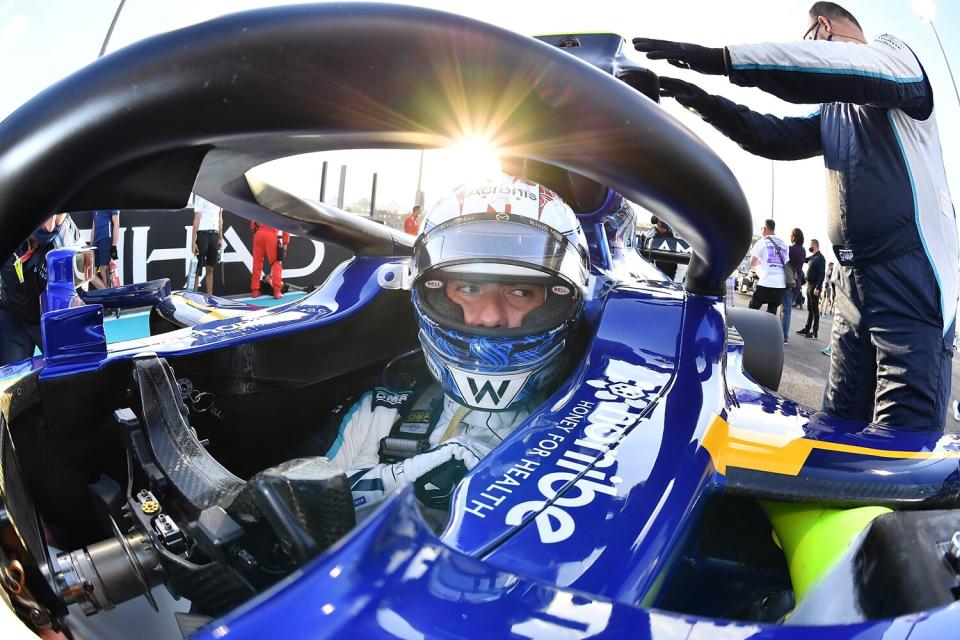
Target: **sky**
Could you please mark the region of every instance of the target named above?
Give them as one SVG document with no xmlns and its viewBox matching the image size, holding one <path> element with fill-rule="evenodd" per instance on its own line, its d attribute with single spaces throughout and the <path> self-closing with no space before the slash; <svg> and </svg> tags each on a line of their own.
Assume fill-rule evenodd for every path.
<svg viewBox="0 0 960 640">
<path fill-rule="evenodd" d="M 586 1 L 451 0 L 444 2 L 405 2 L 467 15 L 524 34 L 579 32 L 615 32 L 628 39 L 639 36 L 686 41 L 711 46 L 768 41 L 797 41 L 806 29 L 811 0 L 732 0 L 724 3 L 675 0 L 668 2 L 592 0 Z M 0 96 L 0 119 L 51 84 L 95 59 L 119 3 L 115 0 L 0 0 L 0 75 L 4 80 L 4 90 Z M 826 246 L 825 175 L 821 158 L 775 163 L 749 154 L 668 98 L 663 107 L 715 150 L 736 175 L 746 195 L 757 227 L 772 214 L 781 236 L 788 237 L 790 228 L 801 227 L 807 238 L 816 237 Z M 912 0 L 849 0 L 840 3 L 858 18 L 868 39 L 889 32 L 907 43 L 918 55 L 932 82 L 945 163 L 954 203 L 960 193 L 960 106 L 933 29 L 916 15 Z M 369 195 L 372 172 L 378 172 L 377 206 L 405 210 L 414 203 L 420 153 L 393 151 L 363 154 L 356 152 L 330 155 L 326 200 L 335 203 L 341 163 L 349 165 L 345 202 Z M 108 48 L 109 53 L 145 37 L 244 9 L 288 3 L 265 0 L 126 0 Z M 733 86 L 723 77 L 704 76 L 636 56 L 656 73 L 681 77 L 760 112 L 784 116 L 809 114 L 816 106 L 787 104 L 756 89 Z M 426 153 L 422 184 L 428 206 L 452 188 L 467 162 L 462 151 Z M 924 0 L 934 7 L 933 23 L 955 73 L 960 73 L 960 1 Z M 319 194 L 321 157 L 314 157 L 277 167 L 266 167 L 293 192 L 316 198 Z"/>
</svg>

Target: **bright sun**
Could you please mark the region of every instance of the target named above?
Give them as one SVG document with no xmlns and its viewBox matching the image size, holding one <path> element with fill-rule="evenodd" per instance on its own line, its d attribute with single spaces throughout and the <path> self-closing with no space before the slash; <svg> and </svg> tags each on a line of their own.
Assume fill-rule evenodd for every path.
<svg viewBox="0 0 960 640">
<path fill-rule="evenodd" d="M 498 174 L 500 170 L 500 161 L 497 149 L 489 141 L 479 138 L 469 138 L 449 147 L 429 151 L 431 180 L 441 192 L 445 189 L 449 190 L 466 182 L 470 182 Z"/>
</svg>

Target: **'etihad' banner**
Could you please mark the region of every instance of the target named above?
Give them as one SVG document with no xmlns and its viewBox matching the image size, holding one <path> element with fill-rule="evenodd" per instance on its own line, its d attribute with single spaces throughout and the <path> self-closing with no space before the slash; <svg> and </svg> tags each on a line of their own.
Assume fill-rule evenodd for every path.
<svg viewBox="0 0 960 640">
<path fill-rule="evenodd" d="M 173 290 L 185 288 L 192 252 L 191 238 L 194 210 L 186 209 L 179 211 L 122 211 L 120 215 L 120 231 L 117 245 L 120 258 L 116 263 L 121 283 L 128 284 L 169 277 Z M 214 294 L 222 296 L 249 293 L 253 263 L 252 232 L 249 221 L 225 211 L 223 217 L 224 241 L 223 268 L 217 265 L 214 280 Z M 292 235 L 283 264 L 283 281 L 301 287 L 321 284 L 336 266 L 352 255 L 347 249 Z M 70 213 L 84 240 L 90 240 L 91 212 Z M 265 263 L 263 268 L 269 270 L 269 263 Z"/>
</svg>

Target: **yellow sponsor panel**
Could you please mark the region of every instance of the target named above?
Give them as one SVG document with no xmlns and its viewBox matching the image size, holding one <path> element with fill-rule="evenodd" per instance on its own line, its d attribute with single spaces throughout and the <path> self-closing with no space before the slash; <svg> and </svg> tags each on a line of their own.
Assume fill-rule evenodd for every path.
<svg viewBox="0 0 960 640">
<path fill-rule="evenodd" d="M 800 471 L 811 453 L 815 449 L 840 452 L 854 455 L 898 459 L 960 459 L 960 451 L 896 451 L 801 438 L 785 440 L 763 433 L 733 426 L 718 415 L 707 429 L 701 444 L 709 453 L 719 474 L 725 474 L 728 467 L 733 467 L 796 476 Z"/>
</svg>

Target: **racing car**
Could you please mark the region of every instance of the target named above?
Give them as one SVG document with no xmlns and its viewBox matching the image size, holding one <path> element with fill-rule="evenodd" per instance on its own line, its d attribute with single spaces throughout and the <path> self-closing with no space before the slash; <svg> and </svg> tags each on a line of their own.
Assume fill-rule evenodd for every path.
<svg viewBox="0 0 960 640">
<path fill-rule="evenodd" d="M 708 147 L 656 105 L 656 78 L 626 58 L 620 36 L 589 34 L 532 39 L 456 15 L 392 4 L 299 5 L 237 14 L 145 40 L 100 60 L 42 93 L 0 124 L 0 250 L 6 255 L 51 212 L 99 209 L 179 209 L 192 191 L 252 220 L 347 248 L 354 253 L 314 293 L 270 309 L 253 309 L 208 298 L 159 295 L 150 337 L 107 345 L 103 330 L 103 301 L 84 303 L 76 291 L 90 276 L 89 254 L 80 248 L 51 251 L 42 325 L 44 355 L 2 367 L 0 563 L 5 604 L 31 629 L 70 632 L 71 620 L 151 595 L 157 584 L 192 604 L 180 628 L 198 638 L 437 637 L 793 637 L 866 638 L 944 637 L 960 624 L 960 510 L 960 443 L 955 437 L 830 419 L 777 393 L 783 355 L 778 324 L 766 315 L 724 307 L 724 283 L 747 249 L 753 224 L 746 201 L 733 174 Z M 408 292 L 394 281 L 411 255 L 414 238 L 257 180 L 251 169 L 276 158 L 329 149 L 440 147 L 477 128 L 505 148 L 505 169 L 553 188 L 575 209 L 589 244 L 593 293 L 584 314 L 588 346 L 563 384 L 462 480 L 440 525 L 427 521 L 411 487 L 398 493 L 358 524 L 342 478 L 317 457 L 297 457 L 301 442 L 336 438 L 325 420 L 418 343 Z M 631 201 L 668 221 L 693 250 L 684 286 L 669 282 L 638 253 Z"/>
</svg>

